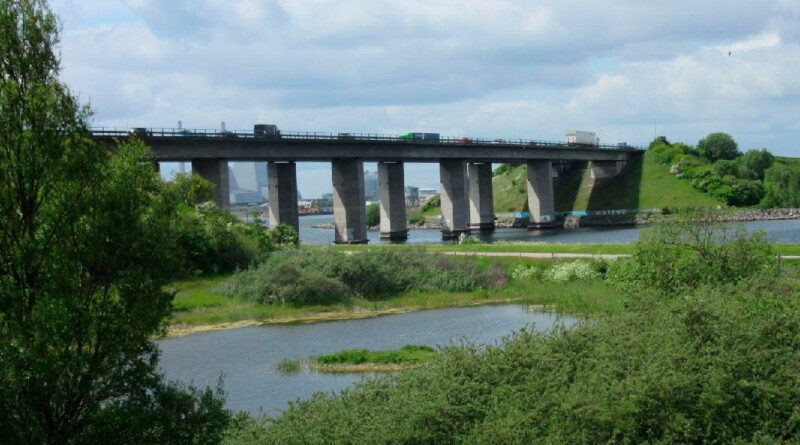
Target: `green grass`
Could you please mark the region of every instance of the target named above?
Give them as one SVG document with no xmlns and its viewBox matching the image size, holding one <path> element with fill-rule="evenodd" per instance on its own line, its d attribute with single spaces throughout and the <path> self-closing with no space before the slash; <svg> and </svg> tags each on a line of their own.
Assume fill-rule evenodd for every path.
<svg viewBox="0 0 800 445">
<path fill-rule="evenodd" d="M 555 206 L 557 211 L 603 210 L 614 209 L 647 209 L 668 207 L 709 206 L 723 205 L 720 201 L 692 187 L 690 181 L 680 179 L 669 173 L 669 166 L 660 164 L 652 160 L 645 154 L 642 159 L 635 161 L 621 174 L 605 181 L 596 183 L 591 177 L 591 170 L 587 164 L 574 169 L 554 183 Z M 521 211 L 527 209 L 527 193 L 526 189 L 527 171 L 524 163 L 493 179 L 495 209 L 496 213 Z"/>
<path fill-rule="evenodd" d="M 261 304 L 222 294 L 217 288 L 228 277 L 220 276 L 209 279 L 205 278 L 177 282 L 171 287 L 176 291 L 175 310 L 170 321 L 171 334 L 177 335 L 216 325 L 250 321 L 283 323 L 355 318 L 408 311 L 490 304 L 517 303 L 546 306 L 552 310 L 570 313 L 589 313 L 612 310 L 618 303 L 618 296 L 601 281 L 561 284 L 542 282 L 522 282 L 511 279 L 502 289 L 492 290 L 481 289 L 467 292 L 432 292 L 408 291 L 376 300 L 352 297 L 344 303 L 311 305 Z M 473 260 L 484 264 L 493 263 L 504 264 L 510 269 L 517 265 L 550 265 L 554 260 L 513 257 L 480 257 Z"/>
<path fill-rule="evenodd" d="M 175 310 L 170 321 L 174 333 L 181 333 L 181 329 L 254 320 L 260 322 L 296 322 L 353 318 L 406 311 L 513 302 L 544 307 L 559 312 L 575 314 L 588 314 L 618 311 L 620 302 L 618 294 L 601 281 L 578 282 L 562 284 L 536 280 L 530 282 L 511 280 L 501 289 L 464 292 L 405 292 L 378 300 L 351 298 L 344 303 L 317 305 L 261 304 L 235 297 L 229 297 L 218 291 L 217 287 L 231 276 L 229 275 L 180 281 L 170 286 L 176 293 L 174 304 Z M 607 254 L 627 254 L 632 250 L 633 244 L 599 244 L 591 245 L 569 244 L 499 244 L 431 245 L 425 248 L 432 251 L 488 252 L 541 252 Z M 510 270 L 517 265 L 535 265 L 543 267 L 560 260 L 513 257 L 475 257 L 474 262 L 504 264 Z M 336 249 L 416 249 L 420 247 L 403 245 L 382 245 L 378 246 L 340 246 Z M 774 249 L 782 255 L 800 255 L 800 244 L 774 244 Z M 786 261 L 792 265 L 796 261 Z"/>
<path fill-rule="evenodd" d="M 527 209 L 527 166 L 523 164 L 512 168 L 502 174 L 493 177 L 493 196 L 495 213 L 504 213 L 520 211 Z"/>
<path fill-rule="evenodd" d="M 436 351 L 431 347 L 423 345 L 406 345 L 401 348 L 393 350 L 378 350 L 376 351 L 364 349 L 343 350 L 332 354 L 323 355 L 316 357 L 315 361 L 320 364 L 330 365 L 339 364 L 389 364 L 412 363 L 418 363 L 432 359 L 436 355 Z"/>
</svg>

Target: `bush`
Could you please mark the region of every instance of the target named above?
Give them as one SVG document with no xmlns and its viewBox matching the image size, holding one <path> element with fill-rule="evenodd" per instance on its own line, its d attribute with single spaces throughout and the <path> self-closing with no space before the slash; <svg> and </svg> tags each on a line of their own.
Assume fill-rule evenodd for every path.
<svg viewBox="0 0 800 445">
<path fill-rule="evenodd" d="M 735 177 L 739 175 L 740 165 L 737 159 L 731 160 L 724 159 L 716 161 L 713 165 L 714 173 L 720 177 L 731 176 Z"/>
<path fill-rule="evenodd" d="M 692 147 L 681 143 L 669 144 L 671 145 L 661 144 L 652 144 L 649 153 L 658 163 L 665 164 L 671 164 L 692 155 Z"/>
<path fill-rule="evenodd" d="M 292 405 L 266 429 L 255 428 L 264 443 L 730 443 L 796 441 L 800 433 L 796 415 L 800 408 L 800 376 L 796 357 L 800 346 L 800 306 L 797 282 L 754 275 L 748 268 L 725 272 L 721 262 L 715 261 L 708 271 L 722 271 L 727 278 L 716 287 L 693 286 L 695 275 L 671 275 L 680 282 L 681 293 L 670 293 L 670 298 L 644 291 L 631 294 L 625 313 L 600 315 L 567 330 L 561 328 L 548 333 L 522 331 L 496 346 L 478 347 L 470 344 L 444 349 L 435 360 L 407 372 L 364 382 L 337 395 L 318 393 L 310 399 Z M 669 266 L 676 258 L 672 244 L 663 250 L 648 249 L 647 263 Z M 677 235 L 688 243 L 682 252 L 693 263 L 697 252 L 707 250 L 706 240 L 691 241 L 693 232 Z M 723 240 L 719 253 L 745 246 L 762 247 L 749 236 Z"/>
<path fill-rule="evenodd" d="M 528 280 L 536 278 L 540 275 L 540 270 L 535 266 L 518 265 L 512 270 L 511 275 L 512 279 L 517 280 Z"/>
<path fill-rule="evenodd" d="M 764 187 L 759 181 L 745 180 L 727 176 L 723 178 L 711 175 L 706 175 L 696 178 L 692 182 L 692 186 L 702 191 L 706 192 L 712 196 L 723 201 L 732 206 L 741 206 L 754 205 L 760 202 L 764 195 Z"/>
<path fill-rule="evenodd" d="M 372 203 L 366 206 L 366 224 L 368 227 L 372 227 L 376 226 L 380 224 L 380 207 L 379 203 Z"/>
<path fill-rule="evenodd" d="M 499 176 L 504 174 L 514 169 L 514 168 L 520 164 L 518 164 L 510 163 L 512 164 L 506 163 L 502 163 L 501 165 L 496 168 L 493 172 L 494 177 L 495 176 Z"/>
<path fill-rule="evenodd" d="M 623 288 L 645 290 L 655 290 L 667 293 L 673 293 L 703 285 L 734 283 L 756 275 L 773 274 L 776 263 L 774 251 L 762 232 L 747 234 L 742 226 L 733 227 L 717 223 L 713 215 L 694 212 L 643 229 L 631 257 L 615 262 L 609 271 L 609 279 Z"/>
<path fill-rule="evenodd" d="M 700 155 L 713 162 L 722 159 L 735 159 L 739 154 L 738 145 L 729 134 L 721 133 L 712 133 L 698 142 L 697 149 Z"/>
<path fill-rule="evenodd" d="M 435 194 L 428 198 L 425 202 L 421 207 L 420 210 L 423 214 L 427 212 L 435 209 L 441 207 L 441 199 L 440 194 Z"/>
<path fill-rule="evenodd" d="M 222 291 L 230 295 L 237 295 L 263 303 L 327 303 L 344 301 L 352 296 L 375 298 L 408 290 L 461 292 L 484 288 L 497 288 L 506 283 L 505 269 L 494 264 L 484 269 L 475 261 L 419 251 L 395 251 L 387 249 L 371 249 L 352 254 L 336 251 L 329 248 L 304 248 L 274 252 L 262 263 L 237 274 L 222 286 Z"/>
<path fill-rule="evenodd" d="M 782 164 L 777 164 L 765 171 L 765 195 L 761 202 L 761 207 L 768 208 L 796 208 L 800 207 L 800 172 L 795 168 Z"/>
<path fill-rule="evenodd" d="M 764 180 L 766 170 L 772 166 L 774 162 L 774 156 L 764 148 L 757 150 L 750 150 L 744 153 L 739 159 L 740 168 L 738 174 L 740 178 L 755 180 Z"/>
<path fill-rule="evenodd" d="M 413 214 L 408 216 L 408 220 L 409 224 L 414 225 L 420 226 L 425 224 L 427 221 L 424 215 L 417 213 L 418 214 Z"/>
<path fill-rule="evenodd" d="M 554 264 L 543 273 L 542 277 L 545 281 L 549 281 L 559 283 L 564 283 L 572 281 L 586 281 L 598 279 L 602 277 L 589 261 L 573 261 Z"/>
<path fill-rule="evenodd" d="M 668 140 L 665 136 L 658 136 L 650 143 L 648 149 L 652 149 L 657 146 L 666 146 L 670 145 L 670 144 Z"/>
<path fill-rule="evenodd" d="M 182 202 L 189 206 L 193 206 L 214 200 L 215 186 L 211 182 L 196 174 L 181 173 L 174 176 L 173 179 L 165 183 L 164 188 L 164 192 L 176 201 Z"/>
</svg>

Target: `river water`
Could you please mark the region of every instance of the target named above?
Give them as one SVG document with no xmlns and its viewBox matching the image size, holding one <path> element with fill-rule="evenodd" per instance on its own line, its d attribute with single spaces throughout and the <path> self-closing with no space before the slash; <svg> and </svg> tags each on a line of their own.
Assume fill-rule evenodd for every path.
<svg viewBox="0 0 800 445">
<path fill-rule="evenodd" d="M 306 369 L 296 374 L 284 374 L 273 369 L 276 364 L 286 358 L 306 359 L 312 356 L 353 348 L 392 349 L 408 344 L 423 344 L 433 346 L 445 346 L 465 340 L 480 344 L 492 344 L 527 325 L 541 331 L 550 330 L 555 323 L 574 324 L 574 319 L 553 314 L 532 311 L 521 305 L 496 305 L 421 311 L 363 319 L 288 325 L 266 325 L 196 334 L 189 336 L 158 341 L 162 353 L 159 365 L 167 378 L 193 384 L 199 387 L 215 386 L 222 375 L 227 396 L 226 406 L 231 409 L 274 414 L 298 398 L 307 398 L 317 391 L 337 391 L 353 385 L 365 377 L 354 374 L 324 374 Z"/>
<path fill-rule="evenodd" d="M 592 227 L 573 229 L 554 229 L 543 231 L 531 231 L 521 228 L 498 229 L 490 235 L 481 235 L 478 237 L 487 242 L 506 241 L 516 241 L 546 243 L 586 243 L 599 244 L 635 242 L 642 226 L 624 227 Z M 769 238 L 776 242 L 785 243 L 800 243 L 800 220 L 778 220 L 776 221 L 752 221 L 743 223 L 748 231 L 762 230 L 766 232 Z M 309 215 L 300 217 L 300 241 L 307 244 L 331 244 L 334 240 L 334 229 L 319 229 L 312 226 L 333 223 L 333 215 Z M 440 230 L 409 230 L 409 237 L 407 243 L 416 244 L 442 243 Z M 382 242 L 377 231 L 368 231 L 369 244 L 378 244 Z"/>
</svg>

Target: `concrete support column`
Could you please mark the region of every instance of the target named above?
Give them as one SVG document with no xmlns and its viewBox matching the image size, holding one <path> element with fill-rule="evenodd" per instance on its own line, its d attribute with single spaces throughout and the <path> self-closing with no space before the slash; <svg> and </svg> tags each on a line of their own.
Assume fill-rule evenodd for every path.
<svg viewBox="0 0 800 445">
<path fill-rule="evenodd" d="M 555 227 L 556 224 L 554 210 L 554 199 L 552 173 L 552 162 L 549 160 L 538 160 L 536 161 L 528 161 L 527 166 L 527 181 L 528 203 L 531 217 L 529 229 L 538 229 Z"/>
<path fill-rule="evenodd" d="M 269 210 L 268 214 L 270 227 L 274 227 L 279 224 L 284 224 L 292 226 L 299 233 L 298 199 L 296 173 L 296 166 L 294 162 L 283 163 L 269 162 L 267 168 Z"/>
<path fill-rule="evenodd" d="M 378 167 L 379 197 L 380 203 L 380 238 L 386 240 L 407 240 L 407 229 L 404 182 L 404 163 L 389 163 L 379 162 Z"/>
<path fill-rule="evenodd" d="M 363 244 L 368 242 L 366 231 L 366 208 L 364 184 L 363 162 L 359 160 L 345 159 L 333 159 L 332 164 L 333 199 L 335 230 L 335 244 Z"/>
<path fill-rule="evenodd" d="M 478 230 L 484 232 L 492 232 L 495 228 L 493 201 L 492 176 L 491 163 L 468 163 L 469 189 L 469 208 L 470 212 L 469 221 L 469 229 Z"/>
<path fill-rule="evenodd" d="M 440 160 L 440 167 L 442 226 L 442 239 L 456 239 L 463 233 L 469 233 L 469 219 L 467 189 L 466 162 L 459 160 Z"/>
<path fill-rule="evenodd" d="M 223 159 L 192 159 L 192 172 L 201 176 L 215 185 L 215 201 L 220 208 L 226 209 L 230 207 L 229 180 L 229 173 L 227 160 Z"/>
</svg>

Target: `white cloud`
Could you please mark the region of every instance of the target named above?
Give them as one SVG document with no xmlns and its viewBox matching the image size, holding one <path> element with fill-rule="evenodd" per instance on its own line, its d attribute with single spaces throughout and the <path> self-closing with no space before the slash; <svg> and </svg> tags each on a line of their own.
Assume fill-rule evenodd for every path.
<svg viewBox="0 0 800 445">
<path fill-rule="evenodd" d="M 590 1 L 478 0 L 336 0 L 124 0 L 56 0 L 55 7 L 64 20 L 63 59 L 65 80 L 95 107 L 97 124 L 171 126 L 180 118 L 189 127 L 216 127 L 224 119 L 230 128 L 248 128 L 255 122 L 275 122 L 285 129 L 390 133 L 412 128 L 452 135 L 560 139 L 567 128 L 596 129 L 604 140 L 645 144 L 652 137 L 653 121 L 672 138 L 693 142 L 712 130 L 730 131 L 745 147 L 766 145 L 781 155 L 798 155 L 800 87 L 800 10 L 795 0 L 678 0 L 670 2 L 651 0 Z"/>
</svg>

